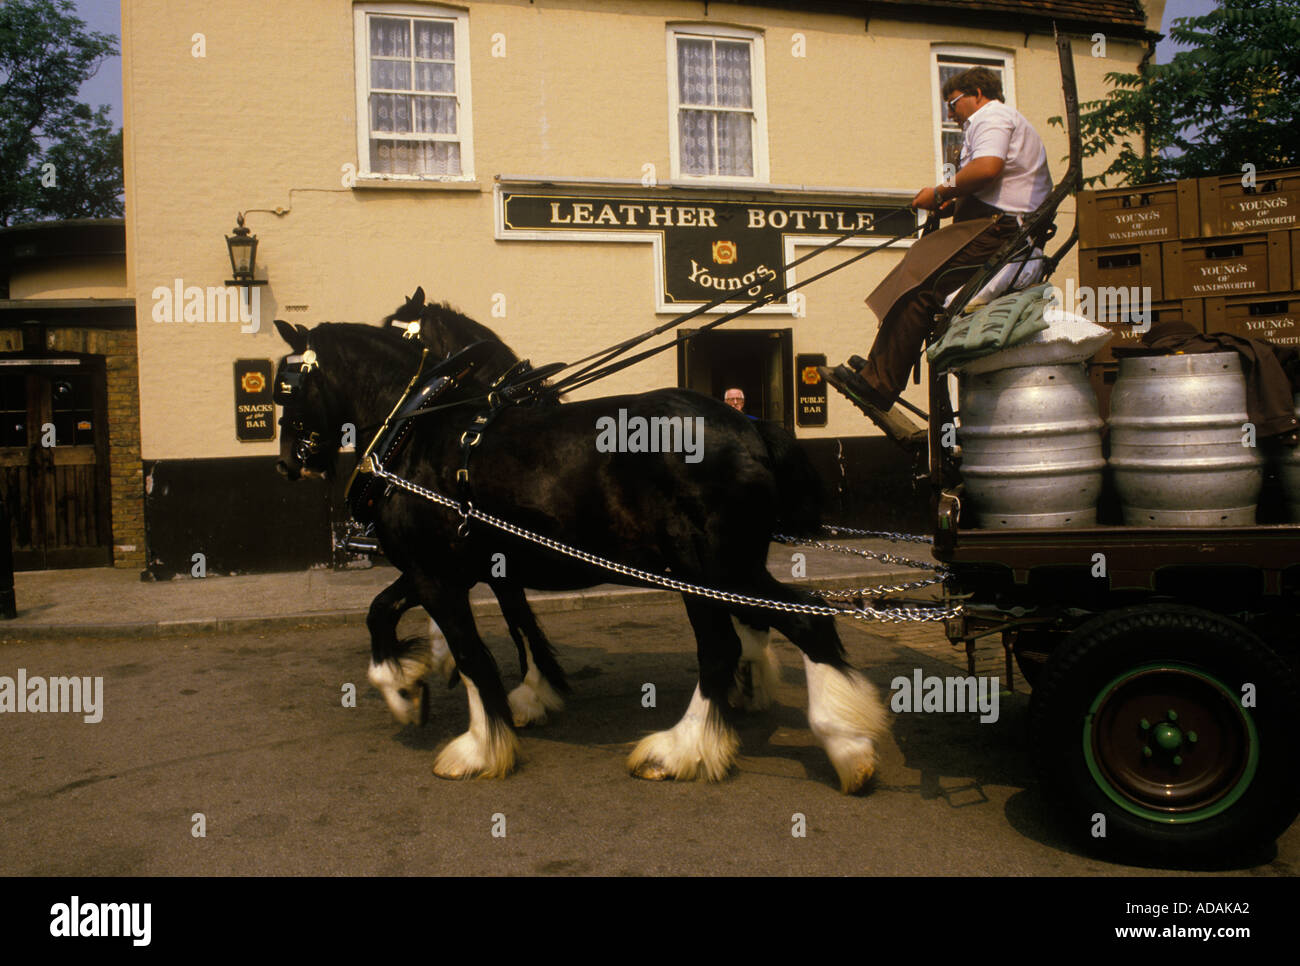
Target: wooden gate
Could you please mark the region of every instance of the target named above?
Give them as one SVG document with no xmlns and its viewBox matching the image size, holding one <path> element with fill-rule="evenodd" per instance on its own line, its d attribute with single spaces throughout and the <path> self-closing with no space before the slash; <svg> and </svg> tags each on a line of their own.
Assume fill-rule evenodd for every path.
<svg viewBox="0 0 1300 966">
<path fill-rule="evenodd" d="M 15 568 L 21 570 L 112 565 L 112 555 L 108 473 L 105 371 L 102 357 L 80 356 L 37 359 L 0 359 L 0 493 L 10 513 Z"/>
</svg>

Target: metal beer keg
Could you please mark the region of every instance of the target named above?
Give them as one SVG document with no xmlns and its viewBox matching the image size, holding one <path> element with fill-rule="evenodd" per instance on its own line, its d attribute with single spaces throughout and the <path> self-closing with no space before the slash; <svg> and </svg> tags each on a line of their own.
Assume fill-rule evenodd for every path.
<svg viewBox="0 0 1300 966">
<path fill-rule="evenodd" d="M 1128 526 L 1222 526 L 1253 525 L 1263 480 L 1263 458 L 1257 446 L 1243 444 L 1247 423 L 1245 379 L 1236 352 L 1122 358 L 1111 400 L 1111 466 Z"/>
<path fill-rule="evenodd" d="M 1279 460 L 1278 469 L 1289 521 L 1293 523 L 1300 523 L 1300 447 L 1282 447 L 1282 454 Z M 1296 414 L 1300 416 L 1300 394 L 1296 394 L 1293 399 Z"/>
<path fill-rule="evenodd" d="M 1082 364 L 1017 367 L 977 375 L 961 374 L 959 385 L 961 471 L 978 526 L 988 528 L 1094 527 L 1105 461 L 1102 455 L 1097 401 Z"/>
</svg>

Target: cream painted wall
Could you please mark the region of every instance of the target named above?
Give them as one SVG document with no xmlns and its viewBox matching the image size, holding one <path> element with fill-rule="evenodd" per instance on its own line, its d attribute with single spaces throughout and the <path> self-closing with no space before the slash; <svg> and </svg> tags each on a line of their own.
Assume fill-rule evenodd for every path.
<svg viewBox="0 0 1300 966">
<path fill-rule="evenodd" d="M 1049 37 L 873 20 L 868 33 L 861 19 L 712 3 L 705 21 L 699 2 L 468 2 L 476 187 L 468 190 L 344 188 L 342 167 L 356 161 L 353 4 L 347 0 L 278 0 L 273 4 L 181 5 L 164 0 L 123 0 L 128 268 L 138 314 L 143 455 L 145 460 L 270 454 L 277 444 L 240 444 L 234 439 L 232 362 L 242 358 L 276 359 L 286 350 L 270 326 L 276 316 L 310 325 L 323 320 L 376 321 L 418 285 L 497 330 L 516 350 L 536 363 L 574 359 L 669 318 L 655 313 L 651 246 L 494 240 L 492 182 L 497 174 L 639 179 L 647 161 L 666 179 L 670 170 L 666 23 L 682 21 L 731 24 L 764 30 L 771 183 L 913 191 L 935 180 L 930 51 L 933 43 L 983 44 L 1014 53 L 1017 104 L 1045 138 L 1054 173 L 1064 171 L 1065 135 L 1045 120 L 1063 111 L 1055 49 Z M 832 364 L 869 347 L 876 323 L 861 300 L 900 256 L 884 252 L 808 288 L 808 317 L 752 315 L 730 327 L 794 328 L 794 352 L 825 352 Z M 261 331 L 243 335 L 238 324 L 154 322 L 155 290 L 176 285 L 218 286 L 230 275 L 224 240 L 241 210 L 259 239 Z M 1101 96 L 1105 71 L 1134 68 L 1143 50 L 1137 43 L 1110 41 L 1107 60 L 1091 58 L 1087 39 L 1077 38 L 1075 53 L 1081 100 Z M 586 391 L 601 395 L 676 384 L 675 356 L 668 352 Z M 806 435 L 860 435 L 875 430 L 833 391 L 829 427 Z M 506 317 L 489 316 L 495 292 L 506 295 Z M 807 57 L 792 57 L 793 34 L 805 36 Z M 505 36 L 506 57 L 492 57 L 494 35 Z M 206 56 L 192 55 L 200 33 Z M 1074 213 L 1062 213 L 1063 238 Z"/>
</svg>

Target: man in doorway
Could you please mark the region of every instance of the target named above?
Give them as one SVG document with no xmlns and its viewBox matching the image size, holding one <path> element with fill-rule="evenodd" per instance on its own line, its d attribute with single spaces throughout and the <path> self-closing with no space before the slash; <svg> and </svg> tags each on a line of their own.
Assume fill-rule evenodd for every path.
<svg viewBox="0 0 1300 966">
<path fill-rule="evenodd" d="M 728 388 L 724 394 L 724 402 L 729 406 L 746 415 L 752 420 L 756 420 L 758 418 L 745 412 L 744 408 L 745 404 L 745 397 L 742 390 L 738 388 Z"/>
<path fill-rule="evenodd" d="M 882 322 L 867 359 L 852 355 L 847 363 L 822 371 L 826 379 L 893 437 L 908 445 L 924 442 L 926 432 L 901 413 L 890 412 L 901 393 L 945 298 L 964 284 L 979 267 L 1017 232 L 1024 216 L 1034 211 L 1050 195 L 1052 184 L 1043 143 L 1027 119 L 1005 104 L 1000 78 L 986 67 L 974 67 L 951 77 L 941 88 L 947 111 L 964 126 L 958 172 L 950 183 L 920 189 L 911 203 L 913 208 L 953 215 L 954 223 L 919 239 L 865 301 Z"/>
</svg>

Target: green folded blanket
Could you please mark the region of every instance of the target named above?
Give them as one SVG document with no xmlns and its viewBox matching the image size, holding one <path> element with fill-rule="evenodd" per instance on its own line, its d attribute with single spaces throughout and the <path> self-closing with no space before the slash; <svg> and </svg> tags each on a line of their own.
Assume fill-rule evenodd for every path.
<svg viewBox="0 0 1300 966">
<path fill-rule="evenodd" d="M 942 338 L 926 350 L 930 365 L 946 370 L 1023 341 L 1035 333 L 1049 327 L 1043 316 L 1050 284 L 1045 284 L 1003 296 L 966 315 L 960 316 L 953 321 Z"/>
</svg>

